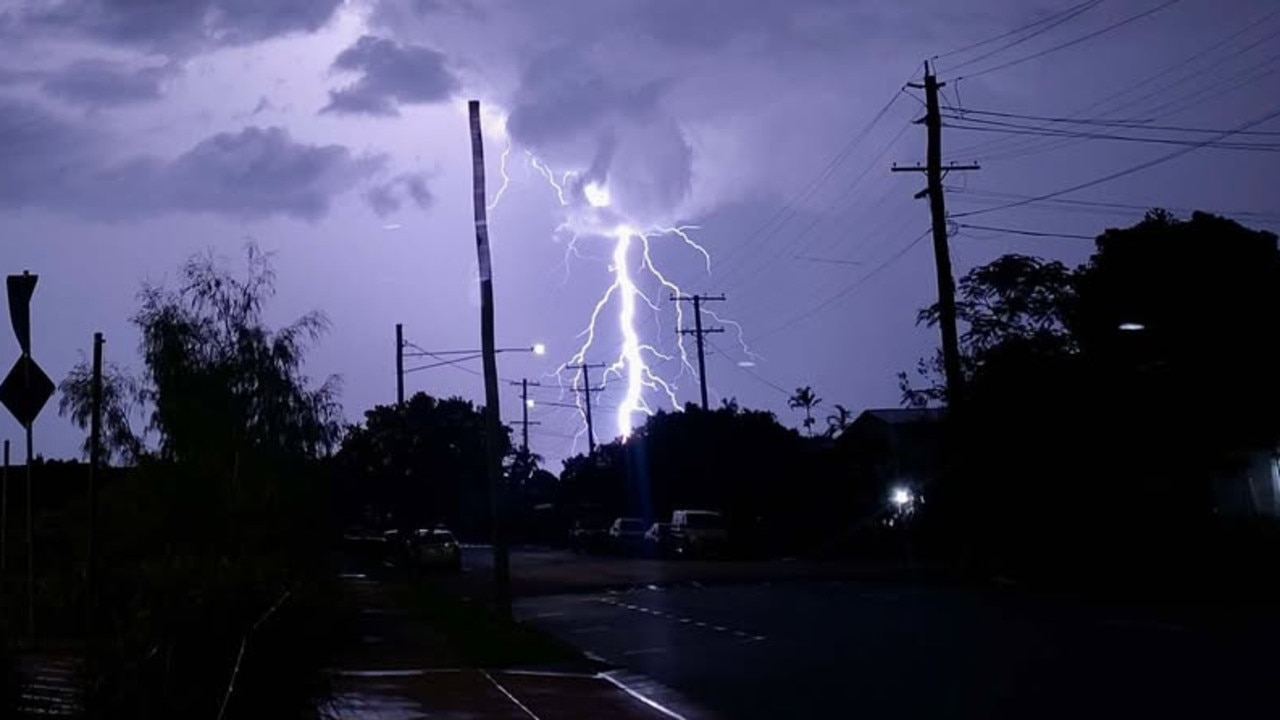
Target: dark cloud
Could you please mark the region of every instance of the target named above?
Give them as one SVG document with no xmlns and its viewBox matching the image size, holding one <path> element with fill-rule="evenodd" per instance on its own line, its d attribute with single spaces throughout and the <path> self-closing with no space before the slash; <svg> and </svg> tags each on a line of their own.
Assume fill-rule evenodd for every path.
<svg viewBox="0 0 1280 720">
<path fill-rule="evenodd" d="M 171 74 L 171 69 L 167 66 L 133 69 L 121 64 L 99 60 L 82 60 L 45 75 L 40 87 L 50 95 L 71 103 L 92 107 L 106 107 L 140 103 L 156 100 L 162 96 L 162 84 Z"/>
<path fill-rule="evenodd" d="M 432 103 L 448 100 L 460 87 L 460 83 L 447 66 L 447 59 L 442 53 L 421 45 L 401 45 L 387 39 L 366 35 L 339 54 L 333 63 L 333 69 L 361 73 L 360 79 L 346 87 L 330 92 L 330 101 L 322 112 L 362 114 L 389 116 L 398 115 L 397 104 Z"/>
<path fill-rule="evenodd" d="M 62 0 L 55 4 L 18 11 L 19 23 L 46 29 L 63 30 L 107 42 L 167 52 L 191 52 L 221 46 L 246 44 L 298 32 L 315 32 L 327 23 L 344 0 Z"/>
<path fill-rule="evenodd" d="M 431 205 L 433 199 L 424 177 L 416 174 L 402 174 L 386 182 L 374 184 L 365 194 L 365 200 L 378 216 L 385 217 L 401 210 L 406 199 L 414 203 L 419 209 L 425 209 Z"/>
<path fill-rule="evenodd" d="M 567 45 L 543 52 L 531 61 L 512 100 L 507 127 L 516 141 L 535 147 L 578 135 L 599 125 L 623 118 L 643 118 L 654 112 L 666 84 L 659 79 L 628 85 L 581 61 L 580 51 Z"/>
<path fill-rule="evenodd" d="M 37 106 L 0 99 L 0 146 L 6 153 L 0 167 L 0 207 L 42 207 L 63 210 L 91 218 L 127 220 L 174 212 L 204 213 L 244 219 L 284 216 L 314 222 L 325 215 L 333 198 L 376 173 L 384 163 L 383 157 L 357 157 L 341 145 L 315 145 L 297 142 L 284 129 L 252 127 L 211 136 L 175 158 L 134 157 L 121 161 L 110 161 L 109 140 L 85 125 L 65 120 Z"/>
</svg>

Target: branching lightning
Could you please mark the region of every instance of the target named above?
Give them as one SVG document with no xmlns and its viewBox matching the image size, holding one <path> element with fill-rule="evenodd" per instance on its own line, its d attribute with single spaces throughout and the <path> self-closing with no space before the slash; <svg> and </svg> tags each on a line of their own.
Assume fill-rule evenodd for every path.
<svg viewBox="0 0 1280 720">
<path fill-rule="evenodd" d="M 508 172 L 508 162 L 512 147 L 510 138 L 508 137 L 503 151 L 500 158 L 500 163 L 499 170 L 502 181 L 500 186 L 491 201 L 487 206 L 487 210 L 492 211 L 499 205 L 510 184 L 510 176 Z"/>
<path fill-rule="evenodd" d="M 558 238 L 568 233 L 565 255 L 566 282 L 572 257 L 583 258 L 579 247 L 580 239 L 606 238 L 613 244 L 608 266 L 613 280 L 593 306 L 578 349 L 555 373 L 563 389 L 572 390 L 580 413 L 585 415 L 581 390 L 592 379 L 580 367 L 591 362 L 601 322 L 608 308 L 616 308 L 616 328 L 622 344 L 600 377 L 601 389 L 621 385 L 623 395 L 616 405 L 615 423 L 617 436 L 630 437 L 638 414 L 651 415 L 659 404 L 680 411 L 676 382 L 687 372 L 695 379 L 698 375 L 685 342 L 685 303 L 674 301 L 676 355 L 665 354 L 656 345 L 642 339 L 641 302 L 652 311 L 660 331 L 662 309 L 669 298 L 648 296 L 641 285 L 641 280 L 678 299 L 689 295 L 656 264 L 652 250 L 653 240 L 669 236 L 701 255 L 707 274 L 711 273 L 711 255 L 690 233 L 701 228 L 695 225 L 652 226 L 645 230 L 627 221 L 615 207 L 608 186 L 570 171 L 559 175 L 545 162 L 530 151 L 524 151 L 529 165 L 551 187 L 560 206 L 569 209 L 567 219 L 555 230 Z M 511 148 L 509 143 L 501 158 L 503 183 L 493 201 L 496 206 L 508 186 L 507 159 Z M 680 371 L 673 379 L 665 379 L 655 368 L 660 362 L 680 363 Z M 745 344 L 740 324 L 714 316 L 719 321 L 736 329 L 744 352 L 755 358 Z M 580 438 L 586 431 L 584 426 L 575 438 Z"/>
</svg>

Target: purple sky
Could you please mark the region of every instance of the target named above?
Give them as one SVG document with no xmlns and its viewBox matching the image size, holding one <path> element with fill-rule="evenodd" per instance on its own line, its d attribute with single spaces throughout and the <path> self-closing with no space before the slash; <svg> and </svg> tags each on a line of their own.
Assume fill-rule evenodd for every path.
<svg viewBox="0 0 1280 720">
<path fill-rule="evenodd" d="M 936 54 L 947 104 L 979 111 L 1148 121 L 1163 125 L 1226 130 L 1269 115 L 1280 96 L 1280 15 L 1267 0 L 1000 0 L 888 2 L 735 0 L 6 0 L 0 3 L 0 226 L 5 273 L 28 269 L 42 276 L 33 304 L 35 357 L 56 380 L 88 350 L 93 331 L 105 332 L 109 360 L 137 369 L 136 334 L 128 323 L 141 282 L 169 279 L 187 256 L 207 249 L 238 263 L 247 238 L 275 253 L 279 292 L 269 315 L 279 323 L 316 308 L 330 316 L 333 332 L 311 357 L 310 375 L 342 375 L 347 417 L 395 398 L 393 324 L 404 322 L 408 339 L 432 351 L 479 346 L 466 101 L 479 98 L 485 107 L 490 196 L 502 184 L 498 160 L 508 145 L 509 187 L 491 214 L 499 345 L 547 344 L 548 356 L 502 355 L 500 375 L 541 380 L 536 398 L 563 403 L 553 373 L 579 350 L 595 303 L 611 284 L 615 239 L 591 231 L 681 225 L 713 258 L 709 275 L 701 254 L 675 236 L 651 236 L 652 264 L 687 292 L 728 296 L 712 307 L 727 325 L 706 360 L 713 404 L 726 397 L 799 421 L 785 405 L 790 389 L 811 384 L 827 407 L 839 402 L 855 411 L 898 403 L 895 375 L 937 344 L 935 332 L 914 327 L 915 312 L 935 296 L 929 245 L 927 205 L 912 198 L 924 179 L 888 168 L 923 160 L 921 105 L 898 90 Z M 1143 205 L 1221 211 L 1257 227 L 1278 229 L 1280 165 L 1270 153 L 1205 148 L 1058 198 L 959 219 L 958 223 L 1088 236 L 1138 220 Z M 947 178 L 952 215 L 1069 188 L 1183 150 L 1188 146 L 1009 135 L 956 128 L 945 131 L 947 159 L 981 162 L 983 170 Z M 959 226 L 951 241 L 957 275 L 1004 252 L 1019 251 L 1080 261 L 1092 248 L 1087 240 L 1026 237 Z M 657 313 L 640 300 L 636 324 L 643 343 L 677 358 L 675 307 L 632 249 L 629 267 Z M 581 424 L 574 409 L 543 405 L 532 410 L 534 448 L 558 468 Z M 411 374 L 408 389 L 480 399 L 479 363 Z M 51 405 L 37 424 L 36 450 L 50 456 L 74 456 L 81 435 Z M 622 342 L 615 303 L 603 310 L 587 361 L 613 362 Z M 697 400 L 697 379 L 678 362 L 646 353 L 653 371 L 671 380 L 680 402 Z M 615 378 L 599 399 L 601 439 L 614 437 L 625 383 Z M 1074 7 L 1081 12 L 963 52 L 944 54 Z M 569 179 L 564 207 L 529 158 Z M 609 192 L 609 208 L 591 209 L 581 189 L 591 181 Z M 1005 130 L 999 115 L 969 115 L 968 126 Z M 504 385 L 503 415 L 518 420 L 517 389 Z M 6 322 L 0 350 L 6 368 L 18 351 Z M 1269 121 L 1249 127 L 1258 143 L 1280 123 Z M 18 440 L 21 429 L 5 414 L 0 435 Z M 644 401 L 659 408 L 666 395 L 647 389 Z"/>
</svg>

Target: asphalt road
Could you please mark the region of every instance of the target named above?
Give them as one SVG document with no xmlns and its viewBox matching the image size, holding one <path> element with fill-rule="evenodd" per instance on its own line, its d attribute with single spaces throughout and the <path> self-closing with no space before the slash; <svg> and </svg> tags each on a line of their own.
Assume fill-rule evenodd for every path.
<svg viewBox="0 0 1280 720">
<path fill-rule="evenodd" d="M 605 660 L 654 679 L 729 719 L 851 717 L 865 718 L 1241 717 L 1273 714 L 1280 645 L 1276 624 L 1225 618 L 1211 629 L 1159 619 L 1152 613 L 1033 598 L 1013 593 L 835 580 L 791 581 L 724 585 L 682 584 L 520 598 L 515 609 L 519 617 Z"/>
</svg>

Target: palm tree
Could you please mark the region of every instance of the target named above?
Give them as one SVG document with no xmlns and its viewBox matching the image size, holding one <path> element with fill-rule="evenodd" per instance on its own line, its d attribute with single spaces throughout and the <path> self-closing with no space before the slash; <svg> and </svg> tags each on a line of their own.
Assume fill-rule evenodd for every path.
<svg viewBox="0 0 1280 720">
<path fill-rule="evenodd" d="M 839 403 L 834 406 L 834 413 L 828 416 L 826 419 L 828 425 L 827 436 L 833 438 L 839 435 L 851 424 L 853 417 L 853 413 L 847 408 Z"/>
<path fill-rule="evenodd" d="M 812 410 L 818 406 L 821 402 L 810 386 L 805 386 L 797 389 L 795 394 L 789 398 L 788 404 L 791 409 L 803 409 L 805 412 L 805 419 L 802 423 L 811 437 L 813 433 L 813 426 L 815 421 L 812 415 Z"/>
</svg>

